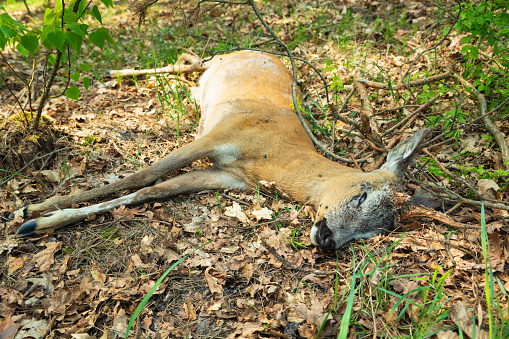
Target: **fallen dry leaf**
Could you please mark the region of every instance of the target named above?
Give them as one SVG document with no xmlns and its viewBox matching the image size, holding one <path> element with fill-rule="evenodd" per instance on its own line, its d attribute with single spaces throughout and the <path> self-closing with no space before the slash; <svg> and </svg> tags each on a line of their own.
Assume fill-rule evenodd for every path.
<svg viewBox="0 0 509 339">
<path fill-rule="evenodd" d="M 243 212 L 241 207 L 239 203 L 235 202 L 233 202 L 232 206 L 229 206 L 225 208 L 225 210 L 224 214 L 227 216 L 233 217 L 244 223 L 248 223 L 250 221 L 249 220 L 244 212 Z"/>
<path fill-rule="evenodd" d="M 42 319 L 38 320 L 36 319 L 22 319 L 19 324 L 20 328 L 16 335 L 13 339 L 21 339 L 25 338 L 40 339 L 46 338 L 50 330 L 50 325 L 47 319 Z"/>
<path fill-rule="evenodd" d="M 256 220 L 259 221 L 263 219 L 264 220 L 270 220 L 272 219 L 273 211 L 270 209 L 266 207 L 255 206 L 255 207 L 251 212 L 252 215 L 255 216 Z"/>
<path fill-rule="evenodd" d="M 40 271 L 44 271 L 50 268 L 50 267 L 54 262 L 54 253 L 61 249 L 62 245 L 62 242 L 47 242 L 46 245 L 46 249 L 34 255 L 33 260 L 36 264 Z"/>
<path fill-rule="evenodd" d="M 223 286 L 225 282 L 226 275 L 226 271 L 220 270 L 213 267 L 208 267 L 205 271 L 205 279 L 208 286 L 212 294 L 216 294 L 221 295 L 223 294 Z"/>
<path fill-rule="evenodd" d="M 463 333 L 469 337 L 473 339 L 474 326 L 472 317 L 468 316 L 464 303 L 461 301 L 459 301 L 451 307 L 450 314 L 451 319 L 457 326 L 461 327 Z M 475 327 L 476 339 L 488 339 L 489 335 L 486 331 L 482 330 L 476 325 Z"/>
<path fill-rule="evenodd" d="M 13 339 L 18 329 L 19 325 L 14 323 L 11 318 L 12 314 L 8 314 L 4 319 L 3 321 L 0 321 L 0 338 L 3 339 Z"/>
<path fill-rule="evenodd" d="M 11 257 L 10 256 L 5 264 L 7 265 L 8 269 L 8 274 L 11 275 L 16 271 L 21 268 L 23 267 L 25 262 L 23 258 Z"/>
</svg>

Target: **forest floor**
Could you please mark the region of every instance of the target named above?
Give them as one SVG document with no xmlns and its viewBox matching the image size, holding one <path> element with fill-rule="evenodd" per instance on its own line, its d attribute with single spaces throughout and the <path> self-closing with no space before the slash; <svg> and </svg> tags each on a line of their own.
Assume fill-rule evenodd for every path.
<svg viewBox="0 0 509 339">
<path fill-rule="evenodd" d="M 441 97 L 401 127 L 381 137 L 384 147 L 425 127 L 433 127 L 433 137 L 441 134 L 456 118 L 459 129 L 427 147 L 435 158 L 422 153 L 409 170 L 408 193 L 413 194 L 422 186 L 449 197 L 448 207 L 456 205 L 455 193 L 466 200 L 449 213 L 451 220 L 468 228 L 462 229 L 423 217 L 402 224 L 395 232 L 352 242 L 333 254 L 324 253 L 310 243 L 309 235 L 314 213 L 313 207 L 259 191 L 204 192 L 140 206 L 123 206 L 52 234 L 28 239 L 16 239 L 15 231 L 25 220 L 7 218 L 18 207 L 53 196 L 76 193 L 112 182 L 154 162 L 195 138 L 198 120 L 196 108 L 186 94 L 200 74 L 185 74 L 178 79 L 168 76 L 113 80 L 102 77 L 106 69 L 151 68 L 156 57 L 158 65 L 172 63 L 182 52 L 205 56 L 237 46 L 276 50 L 248 5 L 222 4 L 214 7 L 203 3 L 200 11 L 192 11 L 195 2 L 157 3 L 149 9 L 145 24 L 140 26 L 122 4 L 107 12 L 103 19 L 119 46 L 87 51 L 83 57 L 95 66 L 93 70 L 100 78 L 75 101 L 62 96 L 50 99 L 43 112 L 58 133 L 58 140 L 52 152 L 28 154 L 39 166 L 29 166 L 14 175 L 0 179 L 0 232 L 0 333 L 2 338 L 124 338 L 129 320 L 142 299 L 171 264 L 209 241 L 213 241 L 177 265 L 162 282 L 131 328 L 131 337 L 160 338 L 296 338 L 336 337 L 347 309 L 350 313 L 348 337 L 423 337 L 454 338 L 478 336 L 487 338 L 491 313 L 501 338 L 508 330 L 508 320 L 508 180 L 497 147 L 481 120 L 477 101 L 452 77 L 411 89 L 366 89 L 374 112 L 370 118 L 378 136 L 440 93 Z M 345 1 L 257 1 L 262 16 L 296 57 L 306 60 L 320 71 L 330 85 L 329 101 L 339 108 L 350 93 L 354 79 L 400 83 L 401 73 L 409 71 L 411 79 L 421 79 L 451 71 L 462 73 L 461 39 L 465 36 L 453 30 L 437 48 L 428 50 L 440 41 L 453 20 L 442 9 L 417 1 Z M 370 145 L 349 125 L 338 120 L 327 110 L 324 86 L 311 67 L 298 62 L 299 86 L 309 97 L 308 117 L 317 137 L 333 151 L 355 161 L 365 172 L 380 167 L 383 151 Z M 17 108 L 10 91 L 0 86 L 0 116 L 6 120 Z M 362 101 L 354 94 L 341 115 L 360 123 Z M 507 106 L 489 116 L 506 137 L 509 129 Z M 483 245 L 488 244 L 494 283 L 486 289 L 486 269 Z M 16 53 L 5 54 L 15 69 L 26 75 L 30 70 Z M 206 161 L 198 161 L 178 173 L 210 167 Z M 301 270 L 289 267 L 269 251 L 266 244 Z M 487 96 L 488 111 L 500 103 L 499 99 Z M 482 214 L 479 197 L 489 204 Z M 483 242 L 481 224 L 486 230 L 489 240 Z M 495 303 L 490 314 L 487 300 Z M 18 19 L 31 20 L 20 12 Z M 42 18 L 43 8 L 34 13 Z M 56 84 L 53 95 L 62 90 Z"/>
</svg>

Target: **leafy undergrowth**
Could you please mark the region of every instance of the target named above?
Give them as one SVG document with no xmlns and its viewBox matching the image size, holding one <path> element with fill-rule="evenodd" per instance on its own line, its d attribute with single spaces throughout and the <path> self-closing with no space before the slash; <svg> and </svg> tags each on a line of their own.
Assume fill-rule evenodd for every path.
<svg viewBox="0 0 509 339">
<path fill-rule="evenodd" d="M 130 317 L 157 280 L 173 263 L 206 242 L 214 240 L 181 263 L 163 281 L 132 327 L 130 336 L 184 338 L 296 338 L 335 337 L 344 333 L 350 337 L 430 337 L 449 338 L 487 336 L 491 320 L 494 337 L 507 337 L 509 278 L 507 272 L 508 234 L 503 219 L 508 211 L 488 207 L 486 217 L 475 206 L 463 205 L 451 212 L 456 221 L 476 227 L 486 220 L 492 277 L 485 274 L 481 229 L 457 229 L 422 218 L 392 233 L 349 244 L 333 255 L 322 253 L 308 241 L 314 209 L 262 191 L 205 192 L 135 207 L 121 207 L 54 234 L 28 240 L 15 239 L 14 232 L 23 219 L 6 220 L 14 208 L 52 196 L 75 193 L 109 183 L 150 164 L 193 139 L 198 121 L 195 107 L 186 94 L 197 75 L 187 75 L 178 81 L 173 77 L 97 82 L 76 102 L 62 97 L 50 99 L 44 113 L 64 135 L 53 161 L 44 162 L 46 167 L 30 166 L 2 181 L 0 207 L 2 218 L 0 307 L 0 333 L 5 337 L 59 338 L 124 338 Z M 337 2 L 303 3 L 295 2 L 258 3 L 267 21 L 295 54 L 317 66 L 332 85 L 330 100 L 340 106 L 348 94 L 354 76 L 376 81 L 400 78 L 400 66 L 407 68 L 416 55 L 437 42 L 447 24 L 436 8 L 416 2 Z M 151 9 L 146 25 L 139 29 L 123 10 L 116 8 L 107 18 L 119 42 L 116 50 L 90 53 L 88 57 L 99 75 L 104 68 L 150 67 L 156 59 L 161 64 L 174 61 L 184 48 L 203 56 L 236 45 L 261 48 L 269 41 L 248 7 L 236 5 L 203 9 L 199 17 L 186 16 L 192 8 L 160 4 Z M 414 95 L 420 105 L 440 92 L 444 95 L 423 114 L 384 138 L 384 144 L 428 125 L 441 131 L 454 121 L 470 121 L 479 114 L 476 103 L 455 84 L 433 83 L 412 93 L 369 89 L 370 100 L 378 115 L 375 123 L 382 132 L 418 106 L 409 105 L 399 110 L 385 110 L 404 104 Z M 466 177 L 490 203 L 508 201 L 507 178 L 493 142 L 480 122 L 467 125 L 448 136 L 451 141 L 432 150 L 434 155 L 459 177 Z M 351 154 L 365 171 L 377 168 L 380 156 L 343 122 L 332 125 L 333 117 L 324 113 L 324 88 L 312 69 L 302 64 L 299 68 L 302 91 L 310 94 L 311 125 L 321 141 L 327 144 L 334 130 L 336 153 Z M 462 36 L 456 33 L 447 38 L 447 46 L 419 58 L 410 72 L 412 77 L 427 77 L 461 65 L 458 59 Z M 410 192 L 423 182 L 447 188 L 470 200 L 476 193 L 450 176 L 431 158 L 421 158 L 411 172 Z M 0 114 L 7 115 L 15 104 L 6 89 L 1 92 Z M 347 107 L 348 117 L 358 121 L 361 102 L 352 98 Z M 507 111 L 502 111 L 493 121 L 507 135 Z M 289 268 L 269 251 L 269 246 L 285 259 L 303 269 Z M 196 170 L 211 166 L 204 160 L 180 171 Z M 487 98 L 491 106 L 500 102 L 493 95 Z"/>
</svg>

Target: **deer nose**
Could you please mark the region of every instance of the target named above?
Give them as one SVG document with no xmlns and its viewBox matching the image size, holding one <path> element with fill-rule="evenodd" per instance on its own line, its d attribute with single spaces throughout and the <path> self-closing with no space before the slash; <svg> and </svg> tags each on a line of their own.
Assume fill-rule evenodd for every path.
<svg viewBox="0 0 509 339">
<path fill-rule="evenodd" d="M 317 243 L 318 245 L 323 251 L 328 252 L 335 250 L 335 241 L 334 241 L 332 232 L 328 227 L 326 223 L 326 222 L 325 218 L 324 220 L 320 222 L 318 230 L 316 236 Z"/>
</svg>

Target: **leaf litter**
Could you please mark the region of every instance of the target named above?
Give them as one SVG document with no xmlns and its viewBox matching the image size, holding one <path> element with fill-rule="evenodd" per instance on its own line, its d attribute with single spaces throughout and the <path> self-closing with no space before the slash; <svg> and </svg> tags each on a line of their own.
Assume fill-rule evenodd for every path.
<svg viewBox="0 0 509 339">
<path fill-rule="evenodd" d="M 336 298 L 347 292 L 351 279 L 352 253 L 348 247 L 334 255 L 323 254 L 310 244 L 309 233 L 313 212 L 310 208 L 264 194 L 232 191 L 219 196 L 207 192 L 141 206 L 116 208 L 106 215 L 94 216 L 80 225 L 29 241 L 16 239 L 13 234 L 23 220 L 19 218 L 1 224 L 0 257 L 2 264 L 0 291 L 0 335 L 4 338 L 119 338 L 125 336 L 128 322 L 136 307 L 158 278 L 172 263 L 210 239 L 214 241 L 191 256 L 168 275 L 140 316 L 135 328 L 149 337 L 215 337 L 238 338 L 258 337 L 277 338 L 316 337 L 320 330 L 323 336 L 335 336 L 345 305 L 336 303 Z M 51 99 L 45 112 L 69 138 L 61 142 L 61 155 L 67 162 L 63 168 L 58 161 L 44 171 L 30 168 L 0 188 L 0 209 L 10 211 L 28 201 L 36 201 L 54 194 L 72 194 L 112 182 L 156 161 L 181 145 L 193 140 L 193 127 L 185 124 L 178 135 L 167 127 L 172 121 L 154 113 L 160 109 L 154 86 L 141 87 L 124 80 L 121 84 L 113 81 L 84 92 L 79 104 L 64 98 Z M 438 338 L 458 337 L 456 332 L 444 329 L 452 323 L 471 330 L 473 313 L 486 323 L 483 300 L 484 268 L 479 230 L 449 232 L 443 225 L 425 220 L 414 221 L 410 232 L 376 236 L 372 239 L 355 243 L 356 261 L 373 260 L 365 267 L 364 274 L 376 270 L 367 281 L 367 287 L 374 289 L 389 275 L 395 277 L 389 284 L 391 290 L 403 295 L 417 288 L 423 283 L 406 277 L 415 274 L 452 271 L 444 281 L 444 294 L 455 297 L 446 305 L 450 310 L 449 323 L 442 323 Z M 494 271 L 505 290 L 509 289 L 507 272 L 508 236 L 501 221 L 488 217 L 490 256 Z M 386 307 L 369 315 L 357 314 L 357 324 L 373 331 L 384 329 L 395 337 L 405 324 L 397 317 L 403 306 L 396 297 L 390 296 Z M 294 53 L 325 68 L 323 53 L 333 56 L 336 68 L 323 74 L 328 77 L 350 78 L 349 55 L 334 51 L 332 46 L 304 45 L 296 48 Z M 397 70 L 404 62 L 400 55 L 381 56 L 368 52 L 364 77 L 379 78 L 381 69 Z M 464 151 L 484 152 L 482 161 L 493 161 L 487 142 L 474 131 L 465 131 Z M 329 276 L 289 269 L 263 245 L 270 245 L 281 257 L 298 266 L 337 272 Z M 481 179 L 476 182 L 480 193 L 492 199 L 505 199 L 507 195 L 497 197 L 497 183 Z M 479 210 L 464 207 L 454 215 L 459 221 L 480 224 Z M 287 44 L 295 38 L 293 22 L 275 15 L 268 23 L 284 25 L 288 34 L 281 37 Z M 428 20 L 430 9 L 410 3 L 406 12 L 418 22 Z M 309 69 L 301 68 L 305 89 L 317 88 Z M 423 48 L 418 35 L 406 41 L 414 56 Z M 382 110 L 396 105 L 391 96 L 380 96 L 376 108 Z M 431 69 L 433 63 L 425 57 L 414 69 L 415 74 Z M 444 53 L 460 49 L 461 36 L 454 37 Z M 313 16 L 302 6 L 300 23 L 312 22 Z M 494 285 L 501 304 L 507 309 L 507 296 L 500 295 L 500 286 Z M 353 137 L 344 139 L 339 148 L 363 141 Z M 395 242 L 389 259 L 379 253 Z M 414 321 L 417 316 L 416 309 L 409 306 L 405 312 Z M 223 21 L 233 20 L 233 14 L 225 10 L 221 15 Z M 367 28 L 362 34 L 376 40 L 376 33 Z M 442 161 L 450 159 L 447 146 L 441 151 Z M 207 166 L 206 162 L 197 162 L 185 171 Z M 93 145 L 84 145 L 85 138 L 93 136 L 96 141 Z M 389 269 L 381 272 L 375 264 L 378 260 Z M 402 39 L 408 32 L 397 31 L 394 39 Z M 160 17 L 170 16 L 170 10 L 162 8 Z M 367 160 L 366 169 L 374 165 L 374 160 Z M 361 310 L 359 299 L 354 305 L 354 310 Z"/>
</svg>

